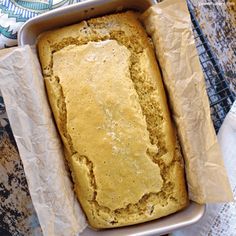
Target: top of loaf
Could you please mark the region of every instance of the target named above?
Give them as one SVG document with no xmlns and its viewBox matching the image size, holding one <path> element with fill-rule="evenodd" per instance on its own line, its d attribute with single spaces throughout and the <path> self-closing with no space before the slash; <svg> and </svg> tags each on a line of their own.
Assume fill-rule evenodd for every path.
<svg viewBox="0 0 236 236">
<path fill-rule="evenodd" d="M 81 23 L 45 33 L 39 40 L 38 48 L 50 102 L 58 128 L 65 146 L 65 153 L 71 169 L 77 195 L 91 225 L 97 228 L 105 228 L 133 224 L 157 218 L 171 213 L 186 206 L 187 200 L 182 159 L 169 113 L 162 81 L 151 43 L 138 19 L 138 14 L 131 12 L 127 12 L 88 20 Z"/>
</svg>

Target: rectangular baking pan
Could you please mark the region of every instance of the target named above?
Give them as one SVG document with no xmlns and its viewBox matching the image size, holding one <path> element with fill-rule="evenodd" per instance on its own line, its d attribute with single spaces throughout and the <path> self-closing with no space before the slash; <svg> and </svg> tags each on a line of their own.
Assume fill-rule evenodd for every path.
<svg viewBox="0 0 236 236">
<path fill-rule="evenodd" d="M 51 11 L 31 19 L 24 24 L 20 30 L 18 36 L 18 45 L 36 45 L 37 37 L 44 31 L 50 30 L 75 23 L 77 23 L 82 20 L 107 14 L 129 9 L 132 10 L 137 10 L 141 12 L 145 11 L 149 7 L 155 4 L 155 0 L 88 0 L 88 1 L 79 3 Z M 87 228 L 80 236 L 110 236 L 108 235 L 116 236 L 131 235 L 135 236 L 158 235 L 172 232 L 172 231 L 197 222 L 203 215 L 205 211 L 205 205 L 200 205 L 190 201 L 190 205 L 185 209 L 181 211 L 165 217 L 145 223 L 120 228 L 97 231 Z"/>
</svg>

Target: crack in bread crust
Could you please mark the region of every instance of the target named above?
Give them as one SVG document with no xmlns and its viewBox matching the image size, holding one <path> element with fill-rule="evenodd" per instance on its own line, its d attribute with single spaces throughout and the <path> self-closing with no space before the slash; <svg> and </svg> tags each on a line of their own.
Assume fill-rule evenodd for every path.
<svg viewBox="0 0 236 236">
<path fill-rule="evenodd" d="M 117 40 L 119 43 L 129 47 L 129 49 L 132 53 L 130 70 L 131 78 L 135 86 L 135 88 L 139 96 L 139 101 L 141 105 L 142 111 L 146 118 L 147 126 L 152 144 L 157 144 L 160 150 L 157 155 L 153 156 L 151 158 L 154 163 L 158 164 L 161 169 L 161 176 L 164 181 L 162 189 L 160 193 L 147 193 L 143 195 L 141 199 L 137 203 L 133 204 L 129 204 L 123 208 L 119 208 L 113 211 L 113 214 L 116 216 L 122 215 L 122 212 L 127 212 L 127 209 L 131 214 L 133 210 L 135 212 L 137 211 L 133 208 L 139 208 L 139 205 L 147 203 L 150 197 L 156 196 L 158 199 L 163 201 L 163 195 L 166 200 L 170 197 L 173 188 L 173 184 L 169 182 L 164 173 L 167 173 L 170 166 L 168 168 L 159 158 L 167 152 L 164 142 L 157 138 L 163 135 L 164 137 L 161 125 L 163 119 L 161 111 L 159 105 L 155 100 L 152 104 L 153 110 L 158 111 L 158 115 L 154 121 L 153 118 L 153 114 L 148 113 L 148 110 L 145 110 L 144 106 L 146 97 L 145 98 L 145 94 L 149 94 L 153 91 L 155 91 L 155 87 L 151 86 L 144 91 L 142 90 L 144 81 L 143 81 L 142 76 L 136 76 L 139 69 L 139 65 L 136 59 L 138 54 L 142 53 L 142 49 L 136 47 L 136 52 L 131 46 L 139 43 L 134 41 L 131 45 L 127 45 L 126 45 L 120 40 L 118 41 L 122 35 L 122 39 L 126 40 L 125 35 L 121 32 L 114 32 L 109 39 L 113 39 Z M 96 183 L 95 176 L 93 172 L 93 164 L 88 157 L 79 155 L 78 161 L 82 161 L 84 159 L 89 170 L 91 182 L 90 183 L 94 190 L 93 200 L 89 202 L 97 209 L 99 208 L 98 213 L 101 210 L 111 213 L 112 211 L 107 207 L 99 205 L 96 199 L 97 192 L 96 191 L 97 186 Z M 64 137 L 68 140 L 69 145 L 73 154 L 78 152 L 73 146 L 71 138 L 66 129 L 66 105 L 64 99 L 63 92 L 61 92 L 61 103 L 58 108 L 62 113 L 64 127 L 63 128 L 63 133 Z M 54 53 L 58 51 L 67 46 L 72 44 L 71 40 L 65 39 L 65 41 L 52 47 Z M 77 40 L 73 39 L 73 44 L 82 45 L 90 42 L 85 40 L 81 42 Z M 158 127 L 158 129 L 152 130 L 149 128 L 152 126 Z M 57 81 L 59 86 L 61 87 L 60 80 L 57 76 Z M 105 40 L 107 37 L 100 39 L 101 40 Z M 116 220 L 113 220 L 113 224 L 115 224 Z M 141 95 L 144 95 L 142 100 Z M 148 154 L 150 157 L 151 155 L 149 152 Z M 168 203 L 165 201 L 164 205 Z M 97 40 L 93 42 L 97 42 Z M 53 76 L 53 70 L 52 73 Z"/>
</svg>

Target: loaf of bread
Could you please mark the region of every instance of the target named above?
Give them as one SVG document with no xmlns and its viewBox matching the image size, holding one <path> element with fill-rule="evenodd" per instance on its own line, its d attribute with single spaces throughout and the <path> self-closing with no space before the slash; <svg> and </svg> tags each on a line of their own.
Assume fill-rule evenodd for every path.
<svg viewBox="0 0 236 236">
<path fill-rule="evenodd" d="M 183 161 L 170 116 L 161 77 L 150 40 L 138 19 L 138 14 L 133 12 L 126 12 L 92 19 L 70 26 L 44 33 L 38 41 L 38 50 L 47 89 L 48 96 L 58 129 L 64 144 L 65 153 L 73 178 L 75 191 L 91 226 L 95 228 L 107 228 L 124 226 L 152 220 L 175 212 L 187 206 L 188 200 L 185 184 Z"/>
</svg>

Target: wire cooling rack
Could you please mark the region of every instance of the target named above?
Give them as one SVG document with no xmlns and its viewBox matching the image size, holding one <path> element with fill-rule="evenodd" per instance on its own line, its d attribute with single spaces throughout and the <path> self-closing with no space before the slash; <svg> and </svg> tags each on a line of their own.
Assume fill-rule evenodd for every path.
<svg viewBox="0 0 236 236">
<path fill-rule="evenodd" d="M 203 33 L 199 24 L 196 18 L 191 1 L 187 1 L 189 9 L 193 27 L 193 31 L 196 44 L 202 68 L 203 69 L 206 83 L 206 88 L 209 99 L 211 111 L 211 117 L 216 131 L 217 133 L 219 129 L 234 100 L 235 98 L 228 85 L 224 77 L 224 75 L 219 66 L 217 60 L 214 56 L 209 43 L 207 39 Z"/>
</svg>

